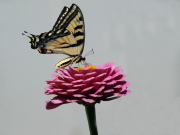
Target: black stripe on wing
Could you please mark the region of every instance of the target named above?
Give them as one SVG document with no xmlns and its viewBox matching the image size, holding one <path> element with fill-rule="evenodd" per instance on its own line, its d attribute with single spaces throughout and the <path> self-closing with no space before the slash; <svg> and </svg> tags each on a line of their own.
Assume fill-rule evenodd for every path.
<svg viewBox="0 0 180 135">
<path fill-rule="evenodd" d="M 62 45 L 67 44 L 69 43 L 64 42 L 59 45 Z"/>
<path fill-rule="evenodd" d="M 83 25 L 78 25 L 80 26 L 77 26 L 73 29 L 76 30 L 84 28 L 83 27 Z"/>
<path fill-rule="evenodd" d="M 82 16 L 78 19 L 83 22 L 83 27 L 82 25 L 84 37 L 83 38 L 81 41 L 83 45 L 80 53 L 81 55 L 84 49 L 85 35 L 85 26 L 84 19 L 81 9 L 77 6 L 78 11 L 81 15 Z"/>
<path fill-rule="evenodd" d="M 53 30 L 54 28 L 58 28 L 58 26 L 63 22 L 64 19 L 67 15 L 69 11 L 69 8 L 68 7 L 64 7 L 56 21 L 57 20 L 54 25 L 54 23 Z M 61 17 L 62 17 L 62 20 Z M 59 22 L 60 21 L 60 22 Z M 58 24 L 58 25 L 57 24 Z M 57 25 L 57 26 L 56 25 Z"/>
<path fill-rule="evenodd" d="M 77 47 L 82 44 L 84 43 L 84 39 L 81 39 L 77 41 L 77 44 L 73 44 L 68 46 L 62 47 L 59 48 L 66 48 Z"/>
<path fill-rule="evenodd" d="M 60 29 L 66 29 L 69 24 L 74 18 L 78 13 L 78 6 L 74 4 L 72 4 L 72 6 L 70 8 L 68 13 L 67 14 L 68 16 L 70 12 L 71 13 L 74 7 L 75 8 L 76 8 L 70 16 L 69 16 L 64 24 L 60 26 Z"/>
<path fill-rule="evenodd" d="M 79 36 L 83 36 L 84 39 L 84 33 L 83 33 L 79 31 L 74 34 L 72 35 L 75 37 Z"/>
</svg>

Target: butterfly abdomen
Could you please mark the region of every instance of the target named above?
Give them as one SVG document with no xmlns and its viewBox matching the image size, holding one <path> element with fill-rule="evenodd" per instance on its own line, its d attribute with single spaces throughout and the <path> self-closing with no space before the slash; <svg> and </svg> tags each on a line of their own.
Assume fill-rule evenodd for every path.
<svg viewBox="0 0 180 135">
<path fill-rule="evenodd" d="M 57 68 L 63 68 L 69 65 L 74 63 L 78 63 L 85 60 L 85 58 L 84 58 L 80 55 L 75 55 L 77 56 L 72 56 L 68 58 L 62 60 L 58 63 L 56 65 Z"/>
</svg>

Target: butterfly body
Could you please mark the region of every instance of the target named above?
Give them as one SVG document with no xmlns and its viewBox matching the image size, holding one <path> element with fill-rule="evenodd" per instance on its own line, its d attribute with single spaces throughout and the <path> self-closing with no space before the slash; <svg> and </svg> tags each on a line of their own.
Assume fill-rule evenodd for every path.
<svg viewBox="0 0 180 135">
<path fill-rule="evenodd" d="M 32 37 L 27 36 L 30 38 L 31 47 L 32 49 L 36 49 L 42 54 L 65 54 L 69 56 L 71 56 L 59 62 L 56 66 L 57 67 L 63 68 L 73 63 L 77 63 L 81 61 L 83 61 L 86 59 L 81 56 L 84 48 L 85 34 L 84 18 L 80 9 L 77 5 L 73 4 L 70 8 L 66 7 L 64 7 L 62 11 L 53 27 L 49 32 L 41 33 L 40 35 L 36 35 L 30 34 Z"/>
</svg>

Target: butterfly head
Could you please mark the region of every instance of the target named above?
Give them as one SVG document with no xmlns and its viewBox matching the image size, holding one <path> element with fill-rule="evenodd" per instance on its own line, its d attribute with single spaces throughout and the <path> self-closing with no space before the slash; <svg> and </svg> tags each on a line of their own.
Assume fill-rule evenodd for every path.
<svg viewBox="0 0 180 135">
<path fill-rule="evenodd" d="M 24 35 L 25 35 L 29 38 L 30 38 L 29 44 L 30 42 L 31 46 L 32 49 L 38 49 L 36 48 L 41 47 L 44 45 L 39 42 L 39 37 L 29 33 L 25 31 L 23 31 L 25 32 L 21 34 Z M 30 35 L 28 35 L 24 34 L 27 33 Z"/>
<path fill-rule="evenodd" d="M 30 39 L 29 43 L 31 44 L 31 48 L 33 49 L 37 49 L 38 47 L 38 42 L 37 44 L 36 39 L 34 35 L 31 37 L 29 37 Z"/>
<path fill-rule="evenodd" d="M 86 59 L 85 57 L 81 57 L 80 62 L 83 61 L 87 60 Z"/>
</svg>

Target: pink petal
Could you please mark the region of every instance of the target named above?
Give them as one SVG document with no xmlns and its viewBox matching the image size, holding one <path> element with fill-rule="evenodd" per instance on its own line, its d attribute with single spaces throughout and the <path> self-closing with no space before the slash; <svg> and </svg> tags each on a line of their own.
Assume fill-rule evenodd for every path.
<svg viewBox="0 0 180 135">
<path fill-rule="evenodd" d="M 109 89 L 105 91 L 103 92 L 105 93 L 110 93 L 114 91 L 114 89 Z"/>
<path fill-rule="evenodd" d="M 60 76 L 54 74 L 50 75 L 54 78 L 59 78 Z"/>
<path fill-rule="evenodd" d="M 84 74 L 76 74 L 75 73 L 74 78 L 80 80 L 78 79 L 83 79 L 83 81 L 85 77 Z"/>
<path fill-rule="evenodd" d="M 62 75 L 62 76 L 66 75 L 67 76 L 72 77 L 68 70 L 67 69 L 59 68 L 55 71 L 58 73 Z"/>
<path fill-rule="evenodd" d="M 87 87 L 92 85 L 92 84 L 94 81 L 95 77 L 90 77 L 92 78 L 89 78 L 82 82 L 87 85 Z"/>
<path fill-rule="evenodd" d="M 72 87 L 79 89 L 83 89 L 87 87 L 87 85 L 85 84 L 77 84 L 79 85 L 75 85 Z"/>
<path fill-rule="evenodd" d="M 126 90 L 127 87 L 125 83 L 122 87 L 122 91 Z"/>
<path fill-rule="evenodd" d="M 98 74 L 106 73 L 106 69 L 104 69 L 100 68 L 100 69 L 96 67 L 96 68 L 93 69 L 92 72 L 96 72 Z"/>
<path fill-rule="evenodd" d="M 103 73 L 103 74 L 98 75 L 95 79 L 96 82 L 100 82 L 105 78 L 106 74 L 107 73 Z"/>
<path fill-rule="evenodd" d="M 128 92 L 125 94 L 130 94 L 132 92 L 129 90 L 125 90 Z"/>
<path fill-rule="evenodd" d="M 115 73 L 117 71 L 122 67 L 119 66 L 114 69 Z"/>
<path fill-rule="evenodd" d="M 103 82 L 106 81 L 106 82 L 110 80 L 111 80 L 111 76 L 106 77 L 103 81 Z"/>
<path fill-rule="evenodd" d="M 65 81 L 64 78 L 60 77 L 56 78 L 55 77 L 54 81 L 64 82 Z M 62 76 L 63 76 L 63 75 L 62 74 Z"/>
<path fill-rule="evenodd" d="M 123 82 L 121 81 L 124 81 L 124 79 L 115 80 L 117 81 L 117 83 Z"/>
<path fill-rule="evenodd" d="M 48 110 L 53 109 L 63 104 L 54 104 L 50 102 L 46 104 L 46 109 Z"/>
<path fill-rule="evenodd" d="M 91 103 L 95 102 L 95 99 L 90 99 L 82 98 L 82 100 L 86 102 Z"/>
<path fill-rule="evenodd" d="M 127 76 L 123 74 L 121 74 L 117 76 L 113 79 L 120 80 L 121 78 L 121 80 L 125 78 Z"/>
<path fill-rule="evenodd" d="M 78 100 L 71 99 L 67 99 L 66 102 L 70 102 L 70 103 L 78 101 Z"/>
<path fill-rule="evenodd" d="M 103 99 L 103 101 L 110 101 L 121 97 L 119 96 L 115 96 L 117 97 L 107 98 Z"/>
<path fill-rule="evenodd" d="M 112 67 L 113 70 L 115 68 L 115 64 L 113 62 L 109 62 L 102 65 L 103 68 L 109 67 Z"/>
<path fill-rule="evenodd" d="M 86 88 L 81 91 L 80 93 L 84 94 L 85 95 L 89 94 L 93 88 L 95 86 L 91 86 L 91 87 Z"/>
<path fill-rule="evenodd" d="M 108 68 L 107 75 L 111 75 L 111 74 L 113 71 L 115 67 L 115 64 L 111 62 L 107 62 L 109 63 L 105 63 L 102 67 L 104 68 Z"/>
<path fill-rule="evenodd" d="M 51 100 L 47 100 L 46 103 L 52 102 L 51 101 Z"/>
<path fill-rule="evenodd" d="M 53 88 L 58 86 L 56 84 L 54 81 L 53 83 L 49 83 L 49 86 L 50 84 Z"/>
<path fill-rule="evenodd" d="M 64 83 L 66 81 L 57 79 L 53 82 L 57 82 Z"/>
<path fill-rule="evenodd" d="M 122 95 L 118 93 L 113 93 L 114 95 L 118 96 Z"/>
<path fill-rule="evenodd" d="M 55 72 L 63 76 L 63 75 L 67 75 L 65 74 L 64 73 L 64 72 L 60 70 L 56 70 Z"/>
<path fill-rule="evenodd" d="M 131 93 L 131 91 L 129 90 L 125 90 L 119 94 L 126 94 L 124 95 Z"/>
<path fill-rule="evenodd" d="M 72 95 L 78 91 L 80 89 L 69 89 L 65 92 L 68 92 L 69 95 Z"/>
<path fill-rule="evenodd" d="M 79 94 L 78 94 L 73 94 L 74 97 L 80 97 L 81 98 L 86 96 Z"/>
<path fill-rule="evenodd" d="M 96 97 L 94 98 L 98 97 L 102 97 L 103 95 L 90 94 L 88 95 L 91 97 Z"/>
<path fill-rule="evenodd" d="M 55 91 L 56 93 L 65 91 L 65 89 L 53 89 L 54 93 Z"/>
<path fill-rule="evenodd" d="M 95 90 L 96 90 L 101 86 L 99 85 L 103 85 L 107 83 L 105 82 L 94 82 L 93 85 Z"/>
<path fill-rule="evenodd" d="M 68 88 L 65 84 L 57 82 L 56 82 L 54 87 L 62 89 L 67 89 Z"/>
<path fill-rule="evenodd" d="M 126 86 L 127 88 L 130 84 L 130 82 L 126 81 Z"/>
<path fill-rule="evenodd" d="M 70 89 L 73 88 L 73 84 L 69 83 L 62 83 L 62 85 L 64 85 L 68 88 Z"/>
<path fill-rule="evenodd" d="M 75 80 L 74 78 L 67 76 L 63 76 L 64 78 L 67 82 L 71 82 Z"/>
<path fill-rule="evenodd" d="M 111 80 L 113 81 L 107 83 L 107 85 L 113 85 L 117 82 L 115 80 Z"/>
<path fill-rule="evenodd" d="M 46 90 L 44 93 L 47 95 L 52 94 L 55 92 L 52 90 Z"/>
<path fill-rule="evenodd" d="M 70 66 L 69 67 L 69 71 L 72 77 L 74 77 L 74 74 L 79 74 L 79 71 L 74 68 Z"/>
<path fill-rule="evenodd" d="M 63 70 L 65 76 L 66 75 L 70 77 L 72 77 L 68 71 L 69 70 Z"/>
<path fill-rule="evenodd" d="M 120 93 L 122 91 L 122 87 L 114 89 L 116 91 L 113 93 Z"/>
<path fill-rule="evenodd" d="M 115 73 L 113 76 L 112 74 L 112 79 L 114 79 L 118 77 L 119 76 L 121 76 L 119 72 Z"/>
<path fill-rule="evenodd" d="M 116 86 L 112 88 L 121 88 L 123 86 L 121 85 L 116 85 Z"/>
<path fill-rule="evenodd" d="M 51 90 L 55 87 L 50 86 L 48 86 L 44 88 L 46 89 L 44 90 Z"/>
<path fill-rule="evenodd" d="M 60 94 L 64 96 L 64 95 L 67 96 L 69 94 L 66 92 L 58 92 L 58 94 Z"/>
<path fill-rule="evenodd" d="M 50 101 L 54 104 L 58 104 L 63 103 L 62 101 L 58 99 L 55 99 Z"/>
<path fill-rule="evenodd" d="M 94 77 L 98 74 L 95 72 L 90 72 L 92 73 L 87 73 L 85 76 L 85 80 L 92 77 Z"/>
<path fill-rule="evenodd" d="M 91 72 L 91 69 L 89 68 L 85 68 L 80 70 L 80 74 L 84 74 L 84 75 Z"/>
<path fill-rule="evenodd" d="M 83 81 L 81 78 L 80 80 L 76 80 L 71 82 L 73 85 L 77 84 L 81 84 Z"/>
<path fill-rule="evenodd" d="M 106 86 L 102 86 L 93 94 L 97 94 L 102 91 L 105 87 Z"/>
<path fill-rule="evenodd" d="M 64 104 L 65 102 L 66 104 L 66 98 L 59 96 L 54 97 L 53 99 L 46 101 L 46 109 L 49 109 L 47 110 L 52 109 L 53 109 L 59 106 L 60 105 Z M 61 104 L 60 102 L 61 100 Z M 59 103 L 58 104 L 58 102 L 59 102 Z"/>
<path fill-rule="evenodd" d="M 126 81 L 122 80 L 124 81 L 118 81 L 117 83 L 118 85 L 122 85 L 122 86 L 126 84 Z"/>
<path fill-rule="evenodd" d="M 46 80 L 47 84 L 54 82 L 55 78 L 54 80 Z"/>
</svg>

